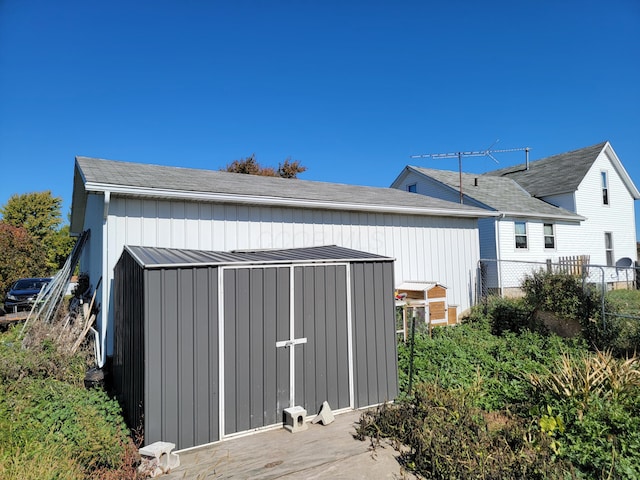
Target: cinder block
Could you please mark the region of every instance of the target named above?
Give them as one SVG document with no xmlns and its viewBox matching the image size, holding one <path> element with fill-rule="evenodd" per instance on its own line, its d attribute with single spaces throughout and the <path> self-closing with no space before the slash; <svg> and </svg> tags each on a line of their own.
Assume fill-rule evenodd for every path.
<svg viewBox="0 0 640 480">
<path fill-rule="evenodd" d="M 147 463 L 146 467 L 153 478 L 163 473 L 166 473 L 180 465 L 179 455 L 171 452 L 175 447 L 174 443 L 159 441 L 139 449 L 139 453 L 144 460 L 146 456 Z"/>
<path fill-rule="evenodd" d="M 299 406 L 295 406 L 284 409 L 284 427 L 292 433 L 296 433 L 307 429 L 308 426 L 305 420 L 307 413 L 303 407 Z"/>
</svg>

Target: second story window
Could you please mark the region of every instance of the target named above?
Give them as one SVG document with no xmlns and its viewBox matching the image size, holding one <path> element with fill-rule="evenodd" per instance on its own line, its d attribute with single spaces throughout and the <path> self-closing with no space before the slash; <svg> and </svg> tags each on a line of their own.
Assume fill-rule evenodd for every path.
<svg viewBox="0 0 640 480">
<path fill-rule="evenodd" d="M 526 222 L 522 221 L 514 221 L 515 227 L 515 245 L 517 249 L 524 249 L 528 248 Z"/>
<path fill-rule="evenodd" d="M 544 223 L 544 248 L 551 249 L 555 248 L 555 236 L 554 225 L 550 223 Z"/>
<path fill-rule="evenodd" d="M 606 170 L 601 172 L 602 188 L 602 201 L 604 205 L 609 205 L 608 182 L 608 178 Z"/>
<path fill-rule="evenodd" d="M 417 186 L 414 182 L 414 184 L 407 185 L 407 191 L 413 193 L 417 193 Z"/>
</svg>

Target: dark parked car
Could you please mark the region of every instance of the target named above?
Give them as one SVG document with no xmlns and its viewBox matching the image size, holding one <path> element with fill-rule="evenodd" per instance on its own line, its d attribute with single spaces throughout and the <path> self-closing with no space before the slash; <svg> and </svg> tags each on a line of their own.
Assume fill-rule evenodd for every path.
<svg viewBox="0 0 640 480">
<path fill-rule="evenodd" d="M 26 278 L 24 279 L 20 279 L 15 282 L 5 296 L 4 307 L 7 313 L 16 312 L 22 310 L 27 310 L 31 309 L 41 289 L 51 281 L 51 278 Z"/>
</svg>

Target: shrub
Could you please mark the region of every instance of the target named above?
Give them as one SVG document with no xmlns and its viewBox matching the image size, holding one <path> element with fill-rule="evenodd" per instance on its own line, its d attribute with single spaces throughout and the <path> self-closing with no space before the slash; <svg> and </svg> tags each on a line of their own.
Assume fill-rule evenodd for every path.
<svg viewBox="0 0 640 480">
<path fill-rule="evenodd" d="M 563 423 L 563 431 L 554 432 L 558 454 L 569 461 L 589 478 L 640 478 L 640 360 L 636 358 L 621 360 L 614 358 L 610 352 L 597 352 L 597 354 L 563 355 L 554 366 L 541 375 L 531 375 L 531 382 L 537 390 L 538 403 L 548 405 L 548 409 L 557 412 L 557 418 Z M 539 424 L 544 425 L 542 416 Z"/>
<path fill-rule="evenodd" d="M 578 277 L 566 274 L 548 272 L 540 270 L 525 277 L 522 287 L 525 293 L 525 301 L 534 308 L 553 312 L 562 316 L 584 322 L 590 319 L 601 319 L 601 297 L 595 288 L 583 284 L 582 280 Z"/>
<path fill-rule="evenodd" d="M 471 399 L 464 390 L 446 390 L 436 385 L 423 383 L 418 385 L 413 398 L 394 405 L 385 405 L 374 411 L 365 412 L 361 417 L 357 429 L 357 438 L 363 439 L 368 436 L 377 442 L 381 438 L 391 438 L 410 448 L 401 454 L 401 461 L 410 469 L 428 478 L 503 479 L 547 479 L 562 478 L 570 466 L 553 458 L 549 437 L 534 429 L 530 429 L 525 421 L 505 412 L 486 413 L 472 406 Z"/>
<path fill-rule="evenodd" d="M 594 350 L 611 350 L 615 356 L 622 357 L 635 353 L 640 343 L 640 321 L 616 317 L 618 309 L 628 310 L 636 308 L 640 299 L 638 295 L 610 293 L 603 299 L 600 291 L 592 285 L 584 283 L 579 277 L 558 273 L 551 273 L 540 270 L 526 277 L 522 285 L 525 295 L 524 300 L 532 309 L 550 311 L 564 318 L 580 322 L 583 337 Z M 602 317 L 603 308 L 607 318 Z"/>
<path fill-rule="evenodd" d="M 87 355 L 83 352 L 77 355 L 71 355 L 59 348 L 55 340 L 57 332 L 50 324 L 38 323 L 31 326 L 31 343 L 24 349 L 20 335 L 22 326 L 16 325 L 0 335 L 0 383 L 15 381 L 26 377 L 41 378 L 54 378 L 78 386 L 82 385 L 87 364 Z"/>
<path fill-rule="evenodd" d="M 72 355 L 57 343 L 55 328 L 48 324 L 38 323 L 30 327 L 26 349 L 19 336 L 21 326 L 0 334 L 0 479 L 36 479 L 49 478 L 72 479 L 99 478 L 144 478 L 136 472 L 137 454 L 121 416 L 119 404 L 100 389 L 85 390 L 83 381 L 87 364 L 85 353 Z"/>
<path fill-rule="evenodd" d="M 535 332 L 525 331 L 519 335 L 507 331 L 501 336 L 492 335 L 489 330 L 474 323 L 466 323 L 455 327 L 435 329 L 432 338 L 424 334 L 416 334 L 413 365 L 414 383 L 423 382 L 433 383 L 447 389 L 463 388 L 475 391 L 474 401 L 476 406 L 492 410 L 523 404 L 523 409 L 530 402 L 532 387 L 527 374 L 545 371 L 544 367 L 552 365 L 556 358 L 564 352 L 584 348 L 579 341 L 564 340 L 554 335 L 546 336 Z M 400 388 L 407 394 L 410 355 L 410 344 L 400 343 L 398 348 Z"/>
<path fill-rule="evenodd" d="M 35 440 L 50 437 L 55 444 L 63 445 L 68 448 L 72 458 L 87 471 L 102 466 L 116 468 L 120 466 L 123 451 L 122 446 L 127 440 L 127 430 L 121 418 L 119 405 L 108 397 L 105 392 L 99 389 L 85 390 L 54 379 L 41 379 L 25 378 L 8 386 L 3 386 L 4 401 L 11 408 L 5 412 L 13 426 L 14 445 L 19 449 Z"/>
</svg>

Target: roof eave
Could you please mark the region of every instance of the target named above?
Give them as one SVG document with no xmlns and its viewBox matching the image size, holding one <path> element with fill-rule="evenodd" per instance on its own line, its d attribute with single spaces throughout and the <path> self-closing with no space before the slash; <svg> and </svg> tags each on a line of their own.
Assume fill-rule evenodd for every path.
<svg viewBox="0 0 640 480">
<path fill-rule="evenodd" d="M 87 193 L 85 186 L 86 184 L 86 179 L 83 174 L 82 170 L 78 165 L 77 158 L 74 167 L 73 187 L 72 198 L 72 206 L 70 220 L 70 232 L 73 234 L 80 234 L 84 229 L 84 218 L 86 209 Z"/>
<path fill-rule="evenodd" d="M 281 207 L 308 208 L 340 210 L 417 215 L 425 215 L 449 217 L 453 216 L 465 218 L 480 218 L 496 216 L 495 212 L 484 212 L 478 209 L 470 210 L 464 210 L 440 208 L 418 207 L 399 205 L 364 204 L 341 202 L 332 202 L 308 199 L 293 199 L 278 197 L 204 192 L 147 188 L 89 182 L 84 185 L 86 191 L 95 192 L 108 192 L 116 194 L 154 198 L 164 198 L 199 201 Z"/>
<path fill-rule="evenodd" d="M 580 215 L 574 214 L 569 215 L 561 214 L 530 213 L 521 212 L 513 211 L 500 211 L 498 215 L 507 217 L 530 218 L 540 219 L 559 220 L 577 222 L 585 221 L 587 218 Z"/>
</svg>

